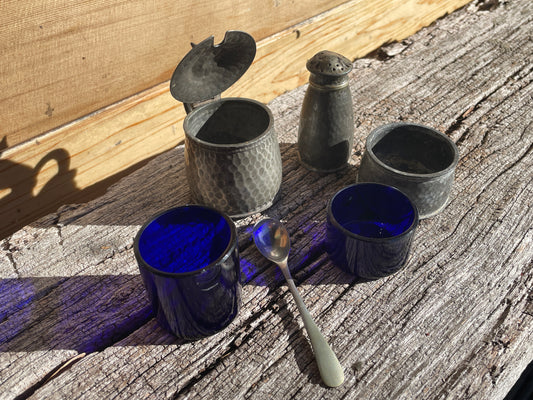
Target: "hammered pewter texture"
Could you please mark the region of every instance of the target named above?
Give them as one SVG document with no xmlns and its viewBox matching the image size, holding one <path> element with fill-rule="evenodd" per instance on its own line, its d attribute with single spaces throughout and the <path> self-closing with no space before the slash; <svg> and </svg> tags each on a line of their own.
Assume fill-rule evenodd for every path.
<svg viewBox="0 0 533 400">
<path fill-rule="evenodd" d="M 348 83 L 348 74 L 352 69 L 352 63 L 346 58 L 339 54 L 329 51 L 321 51 L 308 61 L 306 65 L 310 72 L 309 83 L 303 102 L 300 117 L 298 136 L 298 153 L 300 161 L 306 168 L 321 172 L 331 172 L 345 167 L 351 154 L 353 144 L 354 124 L 352 98 Z"/>
<path fill-rule="evenodd" d="M 421 219 L 431 217 L 441 212 L 448 202 L 454 178 L 455 169 L 459 159 L 459 154 L 456 145 L 445 135 L 429 127 L 417 124 L 407 123 L 394 123 L 379 127 L 370 133 L 366 141 L 365 152 L 362 159 L 358 174 L 358 182 L 374 182 L 381 183 L 396 187 L 409 196 L 416 205 Z"/>
<path fill-rule="evenodd" d="M 271 112 L 265 105 L 254 100 L 238 98 L 227 98 L 201 106 L 188 115 L 184 121 L 186 173 L 193 200 L 198 203 L 208 205 L 224 212 L 235 218 L 249 215 L 264 210 L 272 205 L 280 188 L 282 175 L 281 155 Z"/>
<path fill-rule="evenodd" d="M 235 218 L 249 215 L 263 210 L 271 206 L 277 197 L 281 183 L 282 168 L 280 151 L 271 111 L 263 104 L 254 100 L 237 98 L 220 99 L 220 94 L 240 78 L 250 66 L 256 53 L 256 45 L 252 36 L 242 31 L 228 31 L 220 44 L 216 45 L 212 36 L 193 47 L 177 66 L 171 79 L 170 90 L 173 97 L 182 102 L 188 115 L 184 120 L 186 173 L 193 201 L 216 208 Z"/>
</svg>

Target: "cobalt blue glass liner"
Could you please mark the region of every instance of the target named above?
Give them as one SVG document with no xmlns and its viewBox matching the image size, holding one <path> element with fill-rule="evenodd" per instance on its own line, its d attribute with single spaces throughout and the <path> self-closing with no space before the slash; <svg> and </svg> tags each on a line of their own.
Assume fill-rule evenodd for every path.
<svg viewBox="0 0 533 400">
<path fill-rule="evenodd" d="M 328 204 L 327 209 L 326 236 L 326 250 L 335 265 L 345 271 L 363 279 L 377 279 L 395 273 L 404 265 L 407 260 L 415 230 L 418 224 L 418 212 L 416 207 L 405 194 L 393 187 L 375 183 L 359 183 L 342 189 L 335 194 Z"/>
<path fill-rule="evenodd" d="M 241 298 L 240 269 L 236 229 L 232 220 L 226 215 L 210 207 L 195 205 L 188 205 L 167 210 L 152 217 L 140 229 L 134 240 L 134 251 L 145 287 L 158 321 L 163 327 L 179 337 L 189 340 L 199 339 L 213 334 L 223 329 L 232 321 L 239 311 Z"/>
</svg>

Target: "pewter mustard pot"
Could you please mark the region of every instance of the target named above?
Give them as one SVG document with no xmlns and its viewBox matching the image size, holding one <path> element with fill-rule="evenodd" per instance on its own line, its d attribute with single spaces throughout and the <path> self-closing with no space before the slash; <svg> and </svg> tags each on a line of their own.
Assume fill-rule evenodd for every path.
<svg viewBox="0 0 533 400">
<path fill-rule="evenodd" d="M 255 100 L 243 98 L 220 98 L 220 94 L 238 80 L 247 70 L 255 57 L 256 49 L 255 41 L 249 34 L 239 31 L 228 31 L 220 44 L 216 45 L 212 36 L 194 46 L 178 65 L 171 78 L 170 91 L 173 97 L 183 103 L 188 114 L 184 120 L 185 144 L 185 170 L 193 202 L 216 208 L 234 218 L 247 216 L 263 210 L 271 206 L 277 197 L 280 188 L 282 173 L 281 156 L 272 113 L 267 106 Z"/>
<path fill-rule="evenodd" d="M 300 162 L 309 169 L 321 172 L 331 172 L 345 167 L 351 154 L 353 143 L 354 123 L 352 99 L 348 83 L 348 74 L 352 69 L 352 63 L 345 56 L 329 51 L 321 51 L 307 61 L 306 66 L 310 73 L 309 84 L 302 105 L 298 135 L 298 150 Z"/>
</svg>

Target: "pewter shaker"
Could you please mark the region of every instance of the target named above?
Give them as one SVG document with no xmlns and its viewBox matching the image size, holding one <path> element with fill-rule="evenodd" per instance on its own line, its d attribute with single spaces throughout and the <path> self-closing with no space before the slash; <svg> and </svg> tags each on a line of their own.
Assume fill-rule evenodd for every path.
<svg viewBox="0 0 533 400">
<path fill-rule="evenodd" d="M 348 83 L 348 74 L 352 69 L 352 63 L 345 57 L 337 53 L 329 51 L 321 51 L 307 61 L 306 67 L 310 72 L 309 85 L 304 98 L 301 112 L 298 136 L 298 149 L 300 161 L 306 168 L 321 172 L 331 172 L 345 167 L 352 151 L 354 128 L 352 99 Z"/>
</svg>

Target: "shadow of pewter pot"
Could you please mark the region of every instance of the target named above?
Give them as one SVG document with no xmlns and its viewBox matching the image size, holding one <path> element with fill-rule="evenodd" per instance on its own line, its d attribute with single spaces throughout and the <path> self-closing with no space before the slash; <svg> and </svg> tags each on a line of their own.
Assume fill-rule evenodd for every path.
<svg viewBox="0 0 533 400">
<path fill-rule="evenodd" d="M 220 99 L 220 93 L 227 89 L 245 73 L 255 57 L 256 47 L 254 39 L 248 34 L 240 31 L 228 31 L 220 44 L 214 45 L 215 38 L 211 37 L 194 46 L 178 65 L 171 79 L 170 90 L 174 98 L 183 102 L 188 114 L 184 121 L 186 174 L 193 201 L 213 207 L 226 213 L 234 218 L 243 217 L 264 210 L 272 205 L 280 189 L 282 174 L 281 156 L 270 108 L 257 101 L 243 98 L 230 98 Z"/>
<path fill-rule="evenodd" d="M 410 123 L 394 123 L 378 127 L 367 137 L 365 150 L 358 173 L 358 182 L 374 182 L 386 184 L 397 188 L 406 194 L 417 206 L 420 219 L 431 217 L 439 213 L 447 204 L 454 178 L 455 169 L 459 159 L 459 154 L 456 145 L 445 135 L 436 130 L 426 126 Z"/>
</svg>

